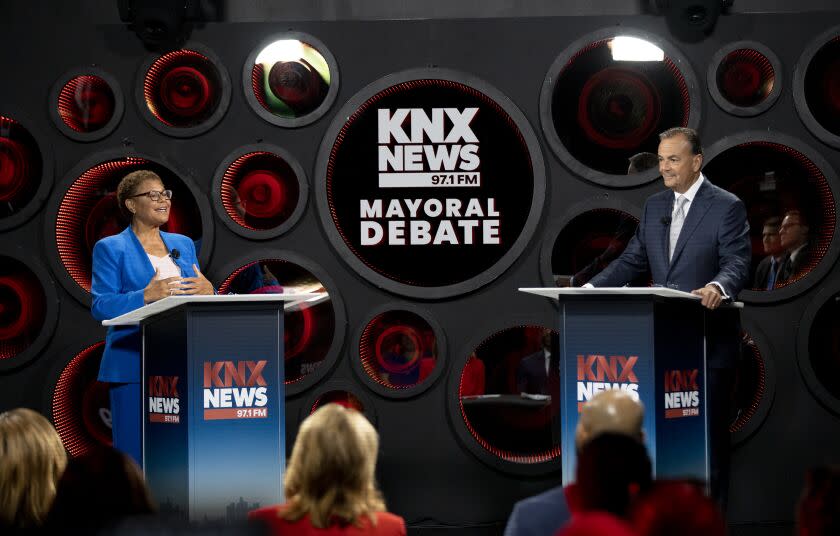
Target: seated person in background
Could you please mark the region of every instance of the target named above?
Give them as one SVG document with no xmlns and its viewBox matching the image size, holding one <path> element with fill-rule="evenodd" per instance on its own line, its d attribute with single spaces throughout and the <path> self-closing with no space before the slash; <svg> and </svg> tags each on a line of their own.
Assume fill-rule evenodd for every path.
<svg viewBox="0 0 840 536">
<path fill-rule="evenodd" d="M 810 228 L 808 222 L 800 211 L 793 210 L 786 213 L 779 229 L 780 242 L 786 253 L 778 277 L 778 281 L 787 281 L 803 270 L 810 260 L 809 236 Z"/>
<path fill-rule="evenodd" d="M 575 445 L 578 452 L 593 438 L 605 432 L 624 434 L 639 441 L 645 440 L 642 428 L 644 411 L 642 404 L 626 392 L 619 390 L 608 390 L 599 393 L 583 406 L 576 430 Z M 552 534 L 569 520 L 572 514 L 582 511 L 577 484 L 571 484 L 565 487 L 558 486 L 535 496 L 524 499 L 516 503 L 508 521 L 505 531 L 505 536 L 518 536 Z"/>
<path fill-rule="evenodd" d="M 51 423 L 39 413 L 27 408 L 20 408 L 0 413 L 0 534 L 37 529 L 42 525 L 55 495 L 56 484 L 67 463 L 67 456 L 60 438 Z"/>
<path fill-rule="evenodd" d="M 460 393 L 461 396 L 475 396 L 485 394 L 486 372 L 484 362 L 478 358 L 475 352 L 469 355 L 462 374 Z"/>
<path fill-rule="evenodd" d="M 798 536 L 824 536 L 840 534 L 840 467 L 834 466 L 814 467 L 807 472 L 803 491 L 798 503 L 796 519 Z"/>
<path fill-rule="evenodd" d="M 639 536 L 669 536 L 677 534 L 681 536 L 726 536 L 726 523 L 718 506 L 714 501 L 705 495 L 703 483 L 684 480 L 662 480 L 654 483 L 649 491 L 640 495 L 632 505 L 629 517 Z"/>
<path fill-rule="evenodd" d="M 785 256 L 785 251 L 781 244 L 779 233 L 779 228 L 781 220 L 778 216 L 766 219 L 763 226 L 762 235 L 763 251 L 767 256 L 758 263 L 754 276 L 753 288 L 771 290 L 773 289 L 777 280 L 780 268 Z"/>
<path fill-rule="evenodd" d="M 47 532 L 60 533 L 72 529 L 82 529 L 89 534 L 115 529 L 122 520 L 155 513 L 157 509 L 140 469 L 130 456 L 111 447 L 103 446 L 70 460 L 58 484 L 55 499 L 45 524 Z"/>
<path fill-rule="evenodd" d="M 517 391 L 521 393 L 553 395 L 559 395 L 559 352 L 552 350 L 558 346 L 552 343 L 553 335 L 551 329 L 544 329 L 541 336 L 541 349 L 537 352 L 522 358 L 517 367 Z M 557 394 L 551 387 L 557 386 Z M 551 379 L 555 379 L 552 385 Z"/>
<path fill-rule="evenodd" d="M 264 523 L 273 534 L 318 535 L 348 535 L 406 536 L 404 519 L 386 512 L 382 496 L 375 483 L 375 469 L 379 443 L 377 432 L 360 412 L 334 404 L 327 404 L 305 419 L 300 427 L 284 478 L 286 504 L 258 509 L 249 513 L 249 519 Z"/>
<path fill-rule="evenodd" d="M 627 174 L 630 175 L 643 172 L 659 166 L 658 155 L 650 152 L 642 152 L 636 154 L 629 158 L 629 164 Z"/>
</svg>

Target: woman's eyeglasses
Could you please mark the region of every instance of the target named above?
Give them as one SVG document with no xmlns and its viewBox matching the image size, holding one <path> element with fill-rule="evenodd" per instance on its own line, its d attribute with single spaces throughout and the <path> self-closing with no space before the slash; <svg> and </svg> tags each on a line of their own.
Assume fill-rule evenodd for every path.
<svg viewBox="0 0 840 536">
<path fill-rule="evenodd" d="M 159 202 L 163 198 L 168 200 L 172 199 L 173 192 L 170 190 L 156 191 L 153 190 L 145 192 L 136 194 L 127 197 L 131 198 L 143 196 L 147 196 L 154 202 Z"/>
</svg>

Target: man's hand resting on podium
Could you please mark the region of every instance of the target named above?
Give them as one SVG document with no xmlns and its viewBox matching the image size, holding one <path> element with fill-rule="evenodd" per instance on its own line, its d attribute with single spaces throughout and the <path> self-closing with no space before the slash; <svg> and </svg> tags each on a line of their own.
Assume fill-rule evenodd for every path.
<svg viewBox="0 0 840 536">
<path fill-rule="evenodd" d="M 711 283 L 702 288 L 694 290 L 690 293 L 700 296 L 702 298 L 701 302 L 703 306 L 711 310 L 713 310 L 720 306 L 723 300 L 721 292 L 718 286 L 712 283 Z"/>
</svg>

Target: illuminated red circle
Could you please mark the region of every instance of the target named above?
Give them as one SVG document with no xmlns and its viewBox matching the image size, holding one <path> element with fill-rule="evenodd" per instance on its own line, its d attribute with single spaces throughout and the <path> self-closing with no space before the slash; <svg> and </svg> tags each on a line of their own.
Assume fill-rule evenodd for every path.
<svg viewBox="0 0 840 536">
<path fill-rule="evenodd" d="M 27 149 L 23 144 L 0 134 L 0 201 L 4 202 L 14 200 L 25 187 L 30 179 L 29 158 Z"/>
<path fill-rule="evenodd" d="M 286 206 L 287 196 L 283 182 L 283 178 L 271 170 L 260 169 L 248 172 L 242 179 L 237 190 L 245 212 L 257 218 L 269 218 L 274 217 Z"/>
<path fill-rule="evenodd" d="M 82 75 L 73 78 L 64 85 L 59 93 L 58 100 L 58 112 L 63 122 L 70 128 L 77 132 L 92 132 L 105 126 L 113 117 L 116 106 L 116 99 L 112 89 L 105 80 L 98 76 L 90 75 Z"/>
<path fill-rule="evenodd" d="M 196 68 L 189 66 L 178 66 L 163 74 L 160 84 L 160 96 L 167 109 L 175 115 L 186 118 L 202 114 L 210 104 L 211 98 L 211 86 L 206 76 Z"/>
</svg>

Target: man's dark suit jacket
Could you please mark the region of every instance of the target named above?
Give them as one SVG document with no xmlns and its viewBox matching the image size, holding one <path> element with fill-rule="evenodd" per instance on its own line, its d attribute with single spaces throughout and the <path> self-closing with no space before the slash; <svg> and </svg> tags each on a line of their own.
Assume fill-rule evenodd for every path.
<svg viewBox="0 0 840 536">
<path fill-rule="evenodd" d="M 753 288 L 762 289 L 766 289 L 771 266 L 771 262 L 772 256 L 767 256 L 759 262 L 756 268 L 753 283 Z M 776 263 L 777 276 L 776 281 L 782 281 L 781 276 L 780 269 L 784 260 L 781 260 Z"/>
<path fill-rule="evenodd" d="M 539 351 L 522 358 L 517 368 L 517 389 L 519 393 L 544 394 L 548 394 L 548 379 L 545 366 L 545 354 L 543 350 Z"/>
<path fill-rule="evenodd" d="M 810 246 L 807 242 L 798 253 L 795 259 L 791 260 L 790 255 L 786 256 L 782 264 L 779 274 L 779 281 L 783 281 L 788 280 L 806 267 L 810 259 Z"/>
<path fill-rule="evenodd" d="M 669 263 L 669 229 L 675 196 L 671 189 L 652 195 L 647 201 L 636 233 L 621 256 L 590 281 L 595 287 L 623 286 L 650 270 L 654 284 L 689 292 L 703 287 L 713 281 L 720 284 L 728 296 L 734 299 L 749 281 L 749 271 L 751 259 L 751 244 L 745 206 L 738 197 L 712 184 L 706 178 L 693 199 L 674 250 L 674 255 Z M 707 344 L 707 363 L 709 368 L 729 368 L 735 366 L 738 352 L 738 323 L 736 314 L 734 321 L 722 311 L 707 315 Z"/>
</svg>

